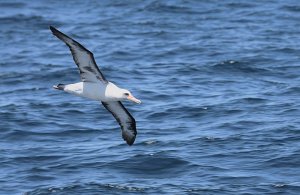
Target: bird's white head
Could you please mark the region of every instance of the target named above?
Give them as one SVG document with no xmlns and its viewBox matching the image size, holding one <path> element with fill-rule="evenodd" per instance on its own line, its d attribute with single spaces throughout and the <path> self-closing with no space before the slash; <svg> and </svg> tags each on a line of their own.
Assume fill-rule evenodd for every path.
<svg viewBox="0 0 300 195">
<path fill-rule="evenodd" d="M 140 104 L 142 102 L 140 100 L 134 97 L 131 93 L 131 92 L 126 89 L 122 89 L 121 91 L 122 95 L 122 99 L 127 99 L 136 103 Z"/>
</svg>

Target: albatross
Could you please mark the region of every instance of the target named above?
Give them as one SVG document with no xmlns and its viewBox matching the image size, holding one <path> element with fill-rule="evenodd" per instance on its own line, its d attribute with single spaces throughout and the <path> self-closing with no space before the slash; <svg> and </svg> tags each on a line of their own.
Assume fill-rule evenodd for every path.
<svg viewBox="0 0 300 195">
<path fill-rule="evenodd" d="M 135 118 L 130 114 L 120 101 L 125 100 L 130 100 L 136 103 L 140 104 L 141 102 L 139 99 L 135 98 L 129 90 L 120 88 L 111 82 L 106 79 L 98 67 L 95 60 L 92 52 L 91 52 L 79 43 L 65 34 L 61 32 L 52 26 L 50 26 L 50 29 L 55 36 L 62 41 L 68 46 L 70 50 L 74 60 L 79 70 L 81 82 L 70 84 L 60 84 L 52 86 L 55 89 L 60 90 L 82 97 L 98 101 L 101 101 L 102 105 L 112 114 L 119 124 L 121 128 L 122 132 L 122 136 L 128 145 L 132 145 L 134 142 L 137 134 Z"/>
</svg>

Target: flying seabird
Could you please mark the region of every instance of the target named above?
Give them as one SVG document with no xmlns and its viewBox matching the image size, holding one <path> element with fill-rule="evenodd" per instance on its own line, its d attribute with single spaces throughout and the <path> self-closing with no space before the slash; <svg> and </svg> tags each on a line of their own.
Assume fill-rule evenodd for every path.
<svg viewBox="0 0 300 195">
<path fill-rule="evenodd" d="M 119 124 L 122 130 L 122 136 L 129 146 L 134 143 L 137 133 L 135 120 L 132 116 L 123 105 L 121 101 L 127 99 L 139 104 L 142 102 L 135 98 L 128 89 L 123 89 L 108 81 L 101 72 L 96 63 L 94 58 L 93 53 L 88 50 L 78 42 L 51 26 L 50 25 L 50 29 L 54 35 L 65 43 L 69 48 L 72 54 L 74 60 L 79 70 L 80 74 L 81 81 L 73 84 L 60 84 L 52 86 L 55 89 L 62 90 L 69 93 L 94 100 L 101 101 L 102 105 L 113 115 Z"/>
</svg>

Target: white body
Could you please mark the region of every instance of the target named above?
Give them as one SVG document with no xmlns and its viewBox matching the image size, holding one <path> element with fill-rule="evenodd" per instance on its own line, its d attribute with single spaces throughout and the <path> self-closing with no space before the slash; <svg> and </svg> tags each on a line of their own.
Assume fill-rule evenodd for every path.
<svg viewBox="0 0 300 195">
<path fill-rule="evenodd" d="M 65 91 L 72 94 L 94 100 L 106 102 L 111 101 L 120 101 L 124 99 L 123 96 L 122 89 L 121 89 L 114 84 L 110 82 L 109 81 L 106 85 L 100 82 L 94 83 L 96 82 L 79 82 L 77 83 L 65 85 L 64 90 Z"/>
</svg>

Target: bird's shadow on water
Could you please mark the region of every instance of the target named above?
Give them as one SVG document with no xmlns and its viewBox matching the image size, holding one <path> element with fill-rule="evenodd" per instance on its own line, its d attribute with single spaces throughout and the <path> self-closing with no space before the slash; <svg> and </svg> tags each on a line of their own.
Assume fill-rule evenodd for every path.
<svg viewBox="0 0 300 195">
<path fill-rule="evenodd" d="M 189 162 L 176 157 L 169 156 L 165 154 L 139 154 L 123 160 L 117 161 L 112 162 L 108 164 L 109 169 L 112 169 L 121 173 L 124 174 L 134 175 L 136 177 L 141 177 L 146 178 L 144 177 L 155 178 L 168 178 L 181 175 L 191 168 L 189 167 L 194 165 Z"/>
</svg>

